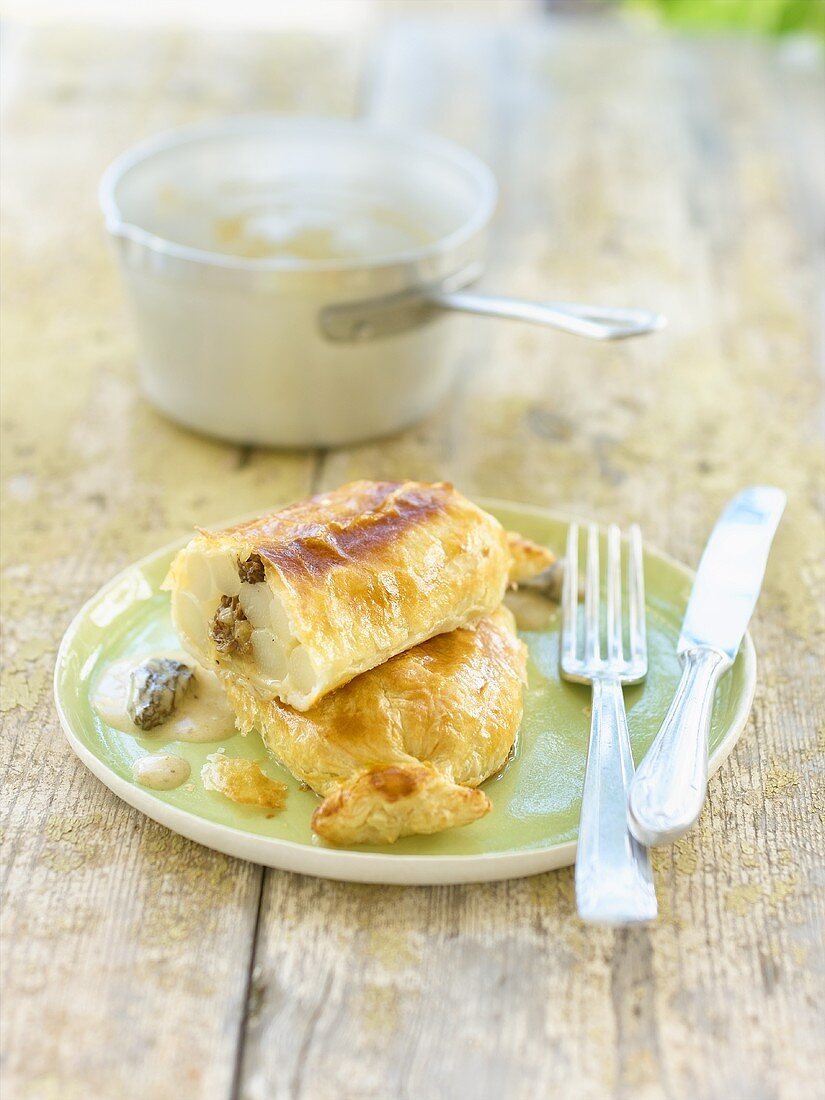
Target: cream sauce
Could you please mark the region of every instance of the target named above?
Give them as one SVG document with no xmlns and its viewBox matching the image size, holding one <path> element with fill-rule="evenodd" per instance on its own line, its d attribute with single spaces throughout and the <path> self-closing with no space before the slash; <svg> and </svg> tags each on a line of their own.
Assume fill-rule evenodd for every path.
<svg viewBox="0 0 825 1100">
<path fill-rule="evenodd" d="M 299 207 L 291 197 L 280 202 L 271 198 L 265 202 L 246 204 L 240 212 L 216 218 L 213 224 L 214 239 L 208 246 L 222 253 L 251 259 L 283 257 L 314 261 L 326 261 L 364 259 L 408 251 L 430 242 L 432 236 L 402 212 L 389 207 L 344 200 L 336 201 L 329 195 L 322 202 L 304 196 Z"/>
<path fill-rule="evenodd" d="M 144 756 L 136 760 L 132 765 L 132 769 L 135 780 L 143 786 L 156 790 L 171 790 L 176 788 L 188 779 L 191 773 L 189 762 L 174 754 L 164 753 L 156 753 Z"/>
<path fill-rule="evenodd" d="M 163 741 L 206 742 L 226 740 L 237 733 L 234 717 L 219 680 L 214 673 L 202 668 L 184 651 L 165 651 L 126 658 L 115 662 L 106 668 L 92 697 L 93 706 L 102 720 L 115 729 L 138 736 L 156 738 Z M 153 656 L 168 657 L 181 661 L 194 670 L 194 678 L 183 699 L 167 721 L 147 731 L 139 729 L 132 721 L 126 708 L 131 673 L 133 669 Z"/>
<path fill-rule="evenodd" d="M 527 587 L 506 593 L 505 604 L 512 612 L 515 618 L 518 629 L 526 631 L 544 631 L 554 626 L 556 616 L 559 610 L 559 605 L 538 592 L 531 592 Z"/>
</svg>

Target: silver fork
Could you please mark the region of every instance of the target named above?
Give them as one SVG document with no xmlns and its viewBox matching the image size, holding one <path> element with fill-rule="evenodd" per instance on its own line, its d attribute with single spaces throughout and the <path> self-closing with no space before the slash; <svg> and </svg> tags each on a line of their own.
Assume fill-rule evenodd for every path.
<svg viewBox="0 0 825 1100">
<path fill-rule="evenodd" d="M 606 658 L 601 656 L 599 538 L 597 525 L 588 528 L 585 586 L 583 656 L 579 656 L 578 524 L 572 524 L 568 533 L 562 597 L 563 618 L 560 663 L 563 679 L 592 685 L 592 715 L 575 870 L 577 908 L 581 919 L 592 923 L 620 925 L 655 919 L 658 907 L 647 851 L 627 829 L 627 797 L 634 770 L 621 685 L 641 682 L 648 672 L 641 531 L 635 524 L 630 530 L 628 572 L 628 623 L 629 657 L 624 655 L 622 605 L 621 534 L 617 525 L 609 526 L 607 538 Z"/>
</svg>

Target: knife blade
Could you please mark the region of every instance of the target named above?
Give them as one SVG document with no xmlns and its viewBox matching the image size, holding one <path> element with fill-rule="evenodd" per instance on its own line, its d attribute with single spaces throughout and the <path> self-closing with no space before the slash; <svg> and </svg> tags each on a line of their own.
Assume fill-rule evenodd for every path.
<svg viewBox="0 0 825 1100">
<path fill-rule="evenodd" d="M 650 847 L 674 842 L 694 824 L 704 803 L 707 781 L 708 740 L 716 687 L 722 675 L 733 665 L 762 587 L 770 547 L 786 503 L 785 494 L 776 487 L 754 486 L 744 490 L 730 501 L 717 522 L 703 554 L 691 592 L 677 648 L 684 669 L 677 692 L 654 741 L 635 773 L 628 796 L 628 825 L 635 838 Z"/>
<path fill-rule="evenodd" d="M 761 588 L 771 544 L 786 503 L 785 494 L 777 487 L 757 486 L 744 489 L 726 506 L 713 530 L 700 561 L 685 616 L 677 650 L 680 655 L 697 646 L 709 646 L 726 654 L 731 660 L 735 658 L 753 612 Z"/>
</svg>

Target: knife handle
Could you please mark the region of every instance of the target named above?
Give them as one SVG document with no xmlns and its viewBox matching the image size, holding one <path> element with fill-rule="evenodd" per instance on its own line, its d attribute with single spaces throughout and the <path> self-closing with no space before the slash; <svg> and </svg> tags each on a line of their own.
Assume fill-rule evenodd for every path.
<svg viewBox="0 0 825 1100">
<path fill-rule="evenodd" d="M 654 741 L 635 773 L 630 790 L 628 805 L 628 825 L 634 836 L 648 847 L 670 844 L 688 831 L 699 817 L 706 795 L 708 760 L 708 743 L 715 691 L 721 677 L 733 663 L 726 654 L 711 648 L 697 646 L 682 653 L 683 673 L 677 692 Z"/>
</svg>

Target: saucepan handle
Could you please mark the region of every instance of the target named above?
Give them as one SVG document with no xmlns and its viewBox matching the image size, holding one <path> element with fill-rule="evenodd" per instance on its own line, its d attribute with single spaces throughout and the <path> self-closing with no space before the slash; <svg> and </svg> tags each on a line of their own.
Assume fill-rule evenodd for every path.
<svg viewBox="0 0 825 1100">
<path fill-rule="evenodd" d="M 463 273 L 446 281 L 374 298 L 329 305 L 321 311 L 319 319 L 321 331 L 330 340 L 336 342 L 363 341 L 402 332 L 433 319 L 442 311 L 458 311 L 523 321 L 548 326 L 581 336 L 602 340 L 622 339 L 658 331 L 667 323 L 664 315 L 645 309 L 592 306 L 576 303 L 530 301 L 477 292 L 466 287 L 467 278 Z"/>
<path fill-rule="evenodd" d="M 663 315 L 645 309 L 635 308 L 603 307 L 573 303 L 529 301 L 466 290 L 431 295 L 430 300 L 442 308 L 524 321 L 548 326 L 574 334 L 600 340 L 622 339 L 658 331 L 664 327 L 666 320 Z"/>
</svg>

